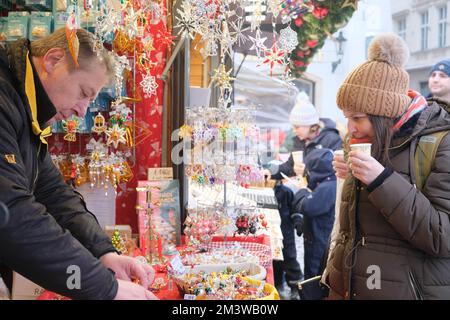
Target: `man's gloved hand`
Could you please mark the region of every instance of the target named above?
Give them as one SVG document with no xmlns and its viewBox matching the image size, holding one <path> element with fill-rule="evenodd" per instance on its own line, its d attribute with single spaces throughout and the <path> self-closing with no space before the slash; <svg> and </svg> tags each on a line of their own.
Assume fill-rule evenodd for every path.
<svg viewBox="0 0 450 320">
<path fill-rule="evenodd" d="M 294 226 L 296 230 L 297 235 L 300 237 L 302 236 L 303 232 L 303 220 L 302 218 L 299 222 L 294 225 Z"/>
<path fill-rule="evenodd" d="M 298 235 L 300 238 L 303 233 L 303 223 L 304 225 L 303 216 L 299 213 L 294 213 L 291 217 L 294 227 L 296 230 L 297 235 Z"/>
</svg>

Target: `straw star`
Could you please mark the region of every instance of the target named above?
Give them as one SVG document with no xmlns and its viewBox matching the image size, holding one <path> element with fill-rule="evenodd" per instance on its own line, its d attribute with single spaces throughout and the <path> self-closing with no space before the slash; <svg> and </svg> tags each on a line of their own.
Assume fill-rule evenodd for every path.
<svg viewBox="0 0 450 320">
<path fill-rule="evenodd" d="M 268 50 L 265 50 L 265 57 L 262 63 L 264 64 L 268 64 L 270 68 L 270 76 L 272 76 L 273 67 L 277 65 L 277 64 L 282 65 L 284 64 L 284 57 L 286 53 L 285 51 L 277 48 L 276 43 L 270 48 L 272 49 Z"/>
<path fill-rule="evenodd" d="M 107 141 L 107 145 L 111 145 L 112 144 L 117 150 L 117 148 L 120 142 L 121 143 L 126 144 L 126 140 L 125 138 L 126 130 L 118 126 L 118 124 L 114 124 L 113 127 L 106 130 L 106 136 L 108 137 Z"/>
<path fill-rule="evenodd" d="M 257 54 L 258 58 L 260 56 L 260 52 L 266 48 L 264 44 L 265 40 L 266 42 L 267 37 L 261 38 L 260 35 L 260 31 L 257 31 L 254 37 L 249 36 L 250 39 L 253 43 L 252 47 L 249 49 L 250 51 L 255 50 Z"/>
<path fill-rule="evenodd" d="M 225 65 L 221 64 L 218 68 L 214 70 L 214 74 L 212 77 L 212 81 L 214 81 L 216 85 L 217 86 L 222 89 L 230 89 L 232 88 L 230 82 L 235 79 L 234 78 L 230 76 L 232 69 L 231 69 L 227 71 L 225 69 Z"/>
</svg>

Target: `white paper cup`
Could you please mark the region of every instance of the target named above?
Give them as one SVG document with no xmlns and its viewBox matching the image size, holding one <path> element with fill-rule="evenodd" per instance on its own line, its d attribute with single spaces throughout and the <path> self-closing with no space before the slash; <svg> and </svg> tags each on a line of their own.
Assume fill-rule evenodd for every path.
<svg viewBox="0 0 450 320">
<path fill-rule="evenodd" d="M 292 151 L 292 156 L 295 164 L 298 164 L 303 163 L 303 151 L 294 151 L 293 153 Z"/>
<path fill-rule="evenodd" d="M 361 151 L 370 156 L 371 156 L 371 143 L 361 143 L 359 144 L 354 144 L 350 145 L 350 147 L 352 151 Z"/>
</svg>

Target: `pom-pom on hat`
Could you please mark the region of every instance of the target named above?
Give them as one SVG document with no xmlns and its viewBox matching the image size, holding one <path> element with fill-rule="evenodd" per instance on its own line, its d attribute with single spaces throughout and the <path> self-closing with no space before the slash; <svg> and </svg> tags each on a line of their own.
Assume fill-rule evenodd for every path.
<svg viewBox="0 0 450 320">
<path fill-rule="evenodd" d="M 407 94 L 409 87 L 409 74 L 403 69 L 409 57 L 409 50 L 403 39 L 393 33 L 381 34 L 372 40 L 368 50 L 368 60 L 354 69 L 346 78 L 338 91 L 337 98 L 337 104 L 340 109 L 348 111 L 360 112 L 372 115 L 396 118 L 405 112 L 411 100 Z"/>
<path fill-rule="evenodd" d="M 309 126 L 320 123 L 319 114 L 314 106 L 309 100 L 309 98 L 306 93 L 300 92 L 296 98 L 296 103 L 290 114 L 290 121 L 292 125 L 297 126 Z"/>
</svg>

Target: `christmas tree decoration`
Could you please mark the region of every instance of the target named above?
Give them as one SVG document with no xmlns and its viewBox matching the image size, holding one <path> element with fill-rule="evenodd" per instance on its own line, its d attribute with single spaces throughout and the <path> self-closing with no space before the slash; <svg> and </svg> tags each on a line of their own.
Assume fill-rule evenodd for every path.
<svg viewBox="0 0 450 320">
<path fill-rule="evenodd" d="M 309 11 L 312 11 L 313 8 L 312 1 L 306 0 L 285 0 L 287 1 L 282 1 L 280 6 L 281 8 L 280 12 L 283 18 L 283 22 L 289 21 L 292 19 L 294 20 Z"/>
<path fill-rule="evenodd" d="M 116 250 L 122 253 L 125 253 L 126 249 L 125 242 L 120 234 L 119 230 L 115 229 L 111 238 L 111 239 L 112 244 Z"/>
<path fill-rule="evenodd" d="M 282 9 L 282 6 L 283 0 L 267 0 L 266 3 L 267 1 L 268 12 L 273 14 L 273 17 L 276 19 L 280 13 Z"/>
</svg>

